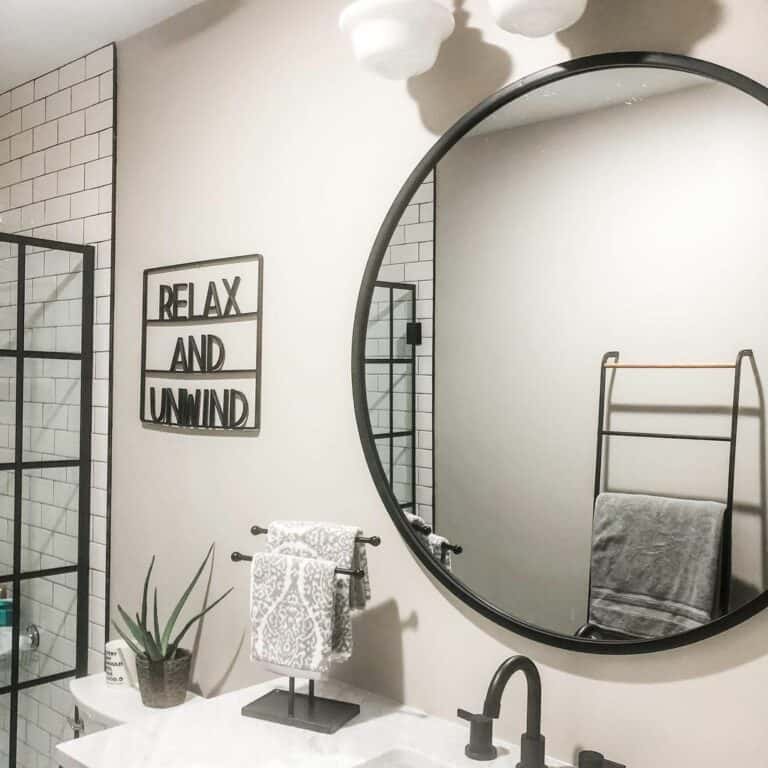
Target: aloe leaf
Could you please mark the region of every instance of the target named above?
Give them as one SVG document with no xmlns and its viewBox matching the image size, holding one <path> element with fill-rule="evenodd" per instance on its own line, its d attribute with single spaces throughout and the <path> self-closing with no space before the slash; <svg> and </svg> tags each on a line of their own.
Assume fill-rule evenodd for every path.
<svg viewBox="0 0 768 768">
<path fill-rule="evenodd" d="M 118 604 L 118 610 L 128 630 L 135 639 L 138 644 L 143 647 L 143 634 L 134 620 L 130 618 L 126 611 Z"/>
<path fill-rule="evenodd" d="M 168 648 L 167 658 L 173 658 L 180 643 L 188 630 L 199 620 L 227 596 L 234 588 L 232 587 L 228 590 L 216 600 L 205 608 L 199 613 L 189 620 L 182 630 Z"/>
<path fill-rule="evenodd" d="M 170 637 L 176 622 L 188 598 L 195 586 L 213 551 L 214 545 L 212 544 L 209 549 L 204 560 L 195 575 L 190 584 L 183 594 L 170 616 L 161 639 L 161 646 L 168 651 Z"/>
<path fill-rule="evenodd" d="M 111 622 L 114 628 L 125 642 L 126 642 L 134 654 L 139 655 L 146 655 L 131 639 L 127 633 L 114 621 Z"/>
<path fill-rule="evenodd" d="M 141 631 L 144 638 L 144 644 L 151 659 L 157 661 L 162 660 L 163 656 L 160 651 L 159 647 L 158 647 L 147 628 L 139 623 L 140 632 Z M 137 613 L 136 620 L 139 622 L 139 617 Z"/>
<path fill-rule="evenodd" d="M 157 589 L 155 586 L 154 593 L 154 608 L 153 612 L 154 622 L 154 639 L 162 654 L 164 652 L 164 648 L 162 647 L 158 613 L 158 600 Z"/>
<path fill-rule="evenodd" d="M 149 656 L 146 646 L 144 635 L 138 625 L 134 622 L 120 605 L 118 605 L 118 610 L 126 626 L 138 644 L 143 649 L 142 654 Z"/>
<path fill-rule="evenodd" d="M 141 610 L 141 618 L 140 625 L 145 628 L 147 627 L 147 597 L 149 584 L 151 575 L 155 561 L 155 557 L 153 554 L 144 582 L 142 599 Z"/>
</svg>

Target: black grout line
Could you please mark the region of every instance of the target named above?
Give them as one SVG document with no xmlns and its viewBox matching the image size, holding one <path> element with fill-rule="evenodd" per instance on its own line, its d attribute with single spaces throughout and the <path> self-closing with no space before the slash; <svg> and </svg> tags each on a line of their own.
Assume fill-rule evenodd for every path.
<svg viewBox="0 0 768 768">
<path fill-rule="evenodd" d="M 0 211 L 0 214 L 6 214 L 16 210 L 20 210 L 31 205 L 35 205 L 40 203 L 44 204 L 51 200 L 64 198 L 90 191 L 98 191 L 106 188 L 112 186 L 112 183 L 99 185 L 95 187 L 86 187 L 76 191 L 58 194 L 22 205 Z M 79 220 L 83 220 L 97 216 L 110 214 L 111 210 L 98 213 L 69 218 L 59 221 L 46 224 L 41 224 L 42 227 L 55 225 Z M 79 163 L 73 166 L 34 177 L 17 182 L 17 184 L 23 184 L 28 182 L 32 182 L 45 176 L 57 174 L 64 170 L 69 170 L 74 168 L 83 167 L 93 161 L 86 161 L 86 163 Z M 98 159 L 108 159 L 108 156 Z M 104 240 L 99 242 L 108 242 L 108 240 Z"/>
<path fill-rule="evenodd" d="M 63 64 L 53 68 L 43 73 L 23 82 L 13 86 L 0 94 L 0 96 L 4 95 L 24 86 L 33 83 L 37 80 L 47 76 L 72 64 L 81 59 L 85 60 L 89 56 L 95 53 L 111 46 L 114 50 L 116 46 L 115 40 L 98 47 Z M 98 77 L 110 70 L 105 70 L 105 72 L 93 77 Z M 84 78 L 83 82 L 91 78 Z M 8 114 L 16 110 L 11 109 Z M 24 109 L 20 107 L 16 109 Z"/>
<path fill-rule="evenodd" d="M 108 127 L 102 128 L 88 132 L 84 129 L 83 135 L 64 140 L 39 149 L 33 149 L 33 151 L 10 159 L 2 165 L 7 165 L 16 161 L 20 161 L 24 159 L 57 147 L 63 146 L 90 136 L 97 136 L 105 131 L 112 130 L 112 126 Z M 58 123 L 58 121 L 70 116 L 81 112 L 85 113 L 88 109 L 115 100 L 111 98 L 98 101 L 88 106 L 65 114 L 60 117 L 51 119 L 8 135 L 3 141 L 10 141 L 16 137 L 28 132 L 32 132 L 39 127 L 53 123 Z M 94 159 L 104 159 L 100 157 Z M 15 186 L 13 184 L 5 186 Z M 12 110 L 16 112 L 21 110 Z M 57 139 L 58 137 L 58 129 L 57 131 Z M 27 181 L 25 179 L 20 181 Z M 0 187 L 1 189 L 6 187 Z"/>
<path fill-rule="evenodd" d="M 89 191 L 98 190 L 111 186 L 111 184 L 104 184 L 94 187 L 85 187 L 77 191 L 64 193 L 0 211 L 0 214 L 7 214 L 17 210 L 20 211 L 30 206 L 40 204 L 45 205 L 49 200 L 58 199 L 69 197 Z M 84 221 L 98 216 L 111 214 L 111 210 L 98 213 L 81 216 L 70 217 L 56 222 L 43 223 L 31 228 L 33 229 L 78 221 Z M 18 182 L 20 184 L 25 183 L 29 181 L 34 182 L 35 179 L 42 178 L 42 176 L 38 176 Z M 87 163 L 71 166 L 71 168 L 84 167 Z M 62 171 L 52 171 L 51 174 L 55 173 L 59 173 Z M 14 234 L 19 234 L 23 231 L 30 231 L 26 229 Z M 98 242 L 108 242 L 109 240 L 95 241 Z M 70 168 L 60 169 L 63 170 L 69 170 Z M 99 159 L 109 159 L 107 157 Z M 44 174 L 45 177 L 50 174 Z"/>
</svg>

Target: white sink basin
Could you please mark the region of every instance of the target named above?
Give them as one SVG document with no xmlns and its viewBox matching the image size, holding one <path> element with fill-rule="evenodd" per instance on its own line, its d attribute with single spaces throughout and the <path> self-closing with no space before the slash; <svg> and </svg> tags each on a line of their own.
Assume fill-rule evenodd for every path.
<svg viewBox="0 0 768 768">
<path fill-rule="evenodd" d="M 404 749 L 393 749 L 382 754 L 357 766 L 356 768 L 450 768 L 447 763 L 436 762 L 422 753 L 416 751 Z"/>
</svg>

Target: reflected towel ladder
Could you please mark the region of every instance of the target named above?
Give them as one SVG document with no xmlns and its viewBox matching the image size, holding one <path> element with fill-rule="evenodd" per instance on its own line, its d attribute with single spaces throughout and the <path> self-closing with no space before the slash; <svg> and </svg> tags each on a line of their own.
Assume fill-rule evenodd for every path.
<svg viewBox="0 0 768 768">
<path fill-rule="evenodd" d="M 719 604 L 721 614 L 728 613 L 732 564 L 732 528 L 735 464 L 742 362 L 747 358 L 754 359 L 753 351 L 749 349 L 739 350 L 734 363 L 648 364 L 619 363 L 619 351 L 610 351 L 603 355 L 601 366 L 599 396 L 596 461 L 593 505 L 601 491 L 603 463 L 603 444 L 606 437 L 640 437 L 647 438 L 725 442 L 730 443 L 726 501 L 723 525 Z M 605 425 L 606 372 L 618 369 L 721 369 L 734 371 L 730 435 L 700 435 L 609 430 Z M 591 596 L 591 568 L 589 593 Z"/>
</svg>

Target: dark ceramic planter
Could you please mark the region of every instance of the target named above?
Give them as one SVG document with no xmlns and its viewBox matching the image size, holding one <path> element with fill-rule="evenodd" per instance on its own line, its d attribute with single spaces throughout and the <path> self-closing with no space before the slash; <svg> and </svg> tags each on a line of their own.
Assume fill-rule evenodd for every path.
<svg viewBox="0 0 768 768">
<path fill-rule="evenodd" d="M 191 652 L 178 648 L 175 659 L 164 661 L 152 661 L 144 656 L 137 656 L 136 661 L 138 681 L 142 702 L 145 706 L 153 708 L 166 708 L 176 706 L 184 702 L 189 684 L 191 668 Z"/>
</svg>

